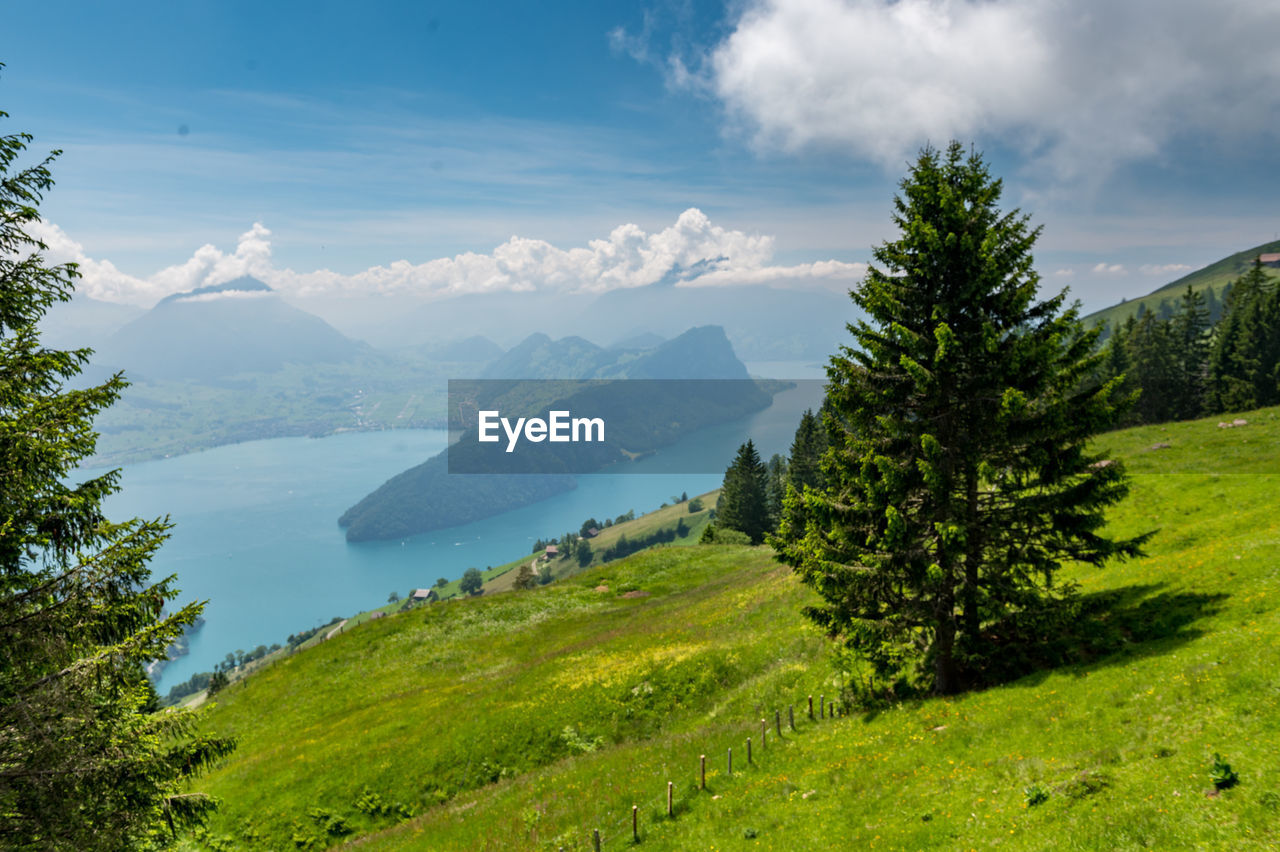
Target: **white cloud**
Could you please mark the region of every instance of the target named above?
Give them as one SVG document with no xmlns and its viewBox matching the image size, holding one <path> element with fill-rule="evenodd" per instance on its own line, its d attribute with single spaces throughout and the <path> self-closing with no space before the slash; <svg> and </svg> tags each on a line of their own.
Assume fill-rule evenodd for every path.
<svg viewBox="0 0 1280 852">
<path fill-rule="evenodd" d="M 1168 275 L 1187 272 L 1194 268 L 1190 265 L 1178 263 L 1171 263 L 1167 264 L 1144 264 L 1138 268 L 1140 272 L 1147 275 Z"/>
<path fill-rule="evenodd" d="M 1074 277 L 1075 273 L 1073 269 L 1064 267 L 1058 269 L 1054 272 L 1054 276 L 1067 278 Z"/>
<path fill-rule="evenodd" d="M 264 290 L 224 290 L 181 297 L 178 301 L 195 303 L 230 300 L 246 300 L 272 297 L 272 292 Z"/>
<path fill-rule="evenodd" d="M 239 237 L 235 251 L 228 255 L 211 244 L 203 245 L 184 263 L 165 268 L 144 279 L 118 270 L 110 261 L 89 257 L 82 246 L 55 224 L 41 221 L 28 228 L 30 235 L 42 240 L 49 248 L 45 256 L 54 263 L 76 262 L 82 277 L 76 289 L 93 298 L 107 301 L 141 304 L 151 304 L 168 295 L 193 289 L 205 284 L 225 282 L 244 275 L 252 275 L 265 280 L 274 272 L 270 264 L 270 231 L 258 223 Z"/>
<path fill-rule="evenodd" d="M 1104 262 L 1099 262 L 1090 270 L 1095 274 L 1103 274 L 1116 275 L 1125 274 L 1127 271 L 1124 265 L 1120 264 L 1108 264 Z"/>
<path fill-rule="evenodd" d="M 1058 0 L 747 0 L 727 36 L 702 59 L 695 84 L 713 93 L 762 146 L 793 150 L 813 145 L 849 150 L 896 169 L 924 143 L 944 144 L 950 138 L 994 141 L 1024 150 L 1060 179 L 1096 174 L 1119 162 L 1156 155 L 1178 134 L 1200 134 L 1235 142 L 1277 131 L 1270 119 L 1280 105 L 1280 54 L 1274 47 L 1280 28 L 1280 5 L 1262 0 L 1225 0 L 1212 4 L 1158 0 L 1062 2 Z"/>
<path fill-rule="evenodd" d="M 144 278 L 121 273 L 110 261 L 89 258 L 83 248 L 54 224 L 42 223 L 31 231 L 49 245 L 48 257 L 55 262 L 76 261 L 84 277 L 78 289 L 91 297 L 109 301 L 149 304 L 171 294 L 251 275 L 281 292 L 300 297 L 328 295 L 397 294 L 435 299 L 473 293 L 546 291 L 597 292 L 662 282 L 687 287 L 745 284 L 846 289 L 866 272 L 866 265 L 833 260 L 788 266 L 772 265 L 774 238 L 716 226 L 697 208 L 689 208 L 669 227 L 649 234 L 635 224 L 618 225 L 606 238 L 592 240 L 584 247 L 561 249 L 545 241 L 514 236 L 487 254 L 470 252 L 416 264 L 401 260 L 345 275 L 326 269 L 304 272 L 272 265 L 270 231 L 259 223 L 240 236 L 234 251 L 226 253 L 212 245 L 203 245 L 187 260 Z"/>
</svg>

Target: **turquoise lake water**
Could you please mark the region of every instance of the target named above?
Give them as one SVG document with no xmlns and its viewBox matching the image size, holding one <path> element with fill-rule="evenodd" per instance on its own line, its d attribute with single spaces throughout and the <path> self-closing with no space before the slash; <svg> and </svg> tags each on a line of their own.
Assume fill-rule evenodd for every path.
<svg viewBox="0 0 1280 852">
<path fill-rule="evenodd" d="M 771 408 L 738 422 L 700 431 L 634 466 L 646 473 L 581 475 L 577 489 L 544 501 L 474 523 L 396 541 L 349 544 L 336 522 L 339 514 L 390 477 L 444 449 L 447 439 L 443 430 L 406 430 L 342 434 L 319 439 L 287 438 L 250 442 L 126 467 L 120 492 L 107 502 L 109 518 L 169 516 L 177 526 L 152 563 L 153 575 L 177 574 L 181 601 L 207 600 L 204 627 L 191 638 L 190 653 L 165 667 L 158 686 L 162 694 L 197 671 L 208 671 L 229 652 L 284 641 L 289 634 L 383 604 L 392 590 L 404 596 L 411 587 L 430 586 L 438 577 L 457 578 L 469 567 L 502 564 L 530 551 L 533 540 L 576 530 L 584 519 L 614 517 L 629 510 L 648 513 L 681 492 L 694 495 L 718 488 L 721 475 L 680 473 L 696 458 L 705 471 L 708 458 L 723 470 L 744 438 L 752 437 L 764 458 L 788 450 L 801 411 L 821 404 L 820 388 L 811 382 L 777 395 Z M 757 375 L 814 378 L 818 373 L 791 365 L 749 365 Z"/>
</svg>

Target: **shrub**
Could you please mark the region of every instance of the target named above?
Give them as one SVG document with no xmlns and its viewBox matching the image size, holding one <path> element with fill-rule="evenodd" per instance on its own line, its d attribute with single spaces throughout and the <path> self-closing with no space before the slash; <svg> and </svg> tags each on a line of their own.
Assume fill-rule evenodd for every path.
<svg viewBox="0 0 1280 852">
<path fill-rule="evenodd" d="M 1221 790 L 1229 789 L 1239 784 L 1239 776 L 1233 769 L 1219 754 L 1215 753 L 1210 769 L 1210 777 L 1216 789 Z"/>
</svg>

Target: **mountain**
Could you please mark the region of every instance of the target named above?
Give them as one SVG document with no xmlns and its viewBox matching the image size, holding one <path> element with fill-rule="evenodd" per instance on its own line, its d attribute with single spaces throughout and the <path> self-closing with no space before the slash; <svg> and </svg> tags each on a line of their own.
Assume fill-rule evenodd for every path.
<svg viewBox="0 0 1280 852">
<path fill-rule="evenodd" d="M 616 363 L 621 353 L 605 349 L 580 337 L 570 337 L 554 340 L 544 333 L 534 333 L 489 365 L 480 376 L 486 379 L 582 379 L 595 377 L 601 369 Z"/>
<path fill-rule="evenodd" d="M 845 293 L 825 290 L 789 290 L 758 285 L 714 287 L 676 287 L 658 284 L 644 287 L 617 289 L 601 294 L 566 324 L 571 332 L 584 333 L 578 329 L 589 329 L 592 335 L 605 339 L 625 338 L 644 328 L 650 334 L 670 336 L 692 325 L 721 325 L 739 358 L 747 360 L 792 360 L 827 357 L 849 337 L 844 324 L 854 319 L 858 311 Z"/>
<path fill-rule="evenodd" d="M 501 357 L 505 351 L 496 343 L 483 335 L 474 335 L 463 339 L 454 340 L 429 349 L 428 353 L 434 360 L 453 362 L 489 362 Z"/>
<path fill-rule="evenodd" d="M 94 363 L 125 369 L 134 378 L 212 380 L 246 372 L 273 372 L 288 364 L 336 363 L 350 360 L 368 350 L 366 346 L 350 340 L 320 318 L 284 302 L 268 285 L 249 276 L 229 282 L 172 295 L 110 336 L 100 347 Z"/>
<path fill-rule="evenodd" d="M 1124 300 L 1117 304 L 1090 314 L 1083 318 L 1085 325 L 1090 327 L 1099 322 L 1111 325 L 1123 323 L 1145 305 L 1146 310 L 1159 311 L 1162 303 L 1167 302 L 1173 310 L 1189 284 L 1196 292 L 1212 291 L 1213 298 L 1219 302 L 1223 300 L 1227 286 L 1246 272 L 1260 254 L 1280 252 L 1280 240 L 1258 245 L 1228 256 L 1162 286 L 1140 298 Z M 1274 277 L 1280 277 L 1280 269 L 1268 268 L 1268 272 Z"/>
<path fill-rule="evenodd" d="M 480 377 L 485 379 L 745 379 L 749 377 L 745 367 L 737 357 L 724 329 L 719 326 L 710 325 L 693 328 L 648 350 L 612 348 L 606 349 L 580 337 L 573 336 L 554 340 L 544 333 L 534 333 L 489 365 Z"/>
<path fill-rule="evenodd" d="M 769 406 L 772 395 L 750 380 L 745 366 L 737 359 L 722 328 L 696 327 L 648 352 L 605 350 L 581 338 L 552 339 L 544 334 L 533 334 L 501 358 L 472 389 L 456 391 L 479 409 L 498 410 L 508 416 L 545 415 L 548 410 L 587 412 L 610 423 L 607 439 L 596 443 L 539 443 L 509 455 L 496 444 L 481 444 L 469 423 L 461 439 L 448 450 L 392 478 L 346 511 L 339 520 L 350 541 L 398 538 L 475 521 L 535 502 L 577 486 L 571 474 L 590 472 L 669 445 L 693 430 L 736 419 Z M 619 379 L 703 379 L 708 381 L 623 381 Z M 528 383 L 521 379 L 597 380 Z"/>
<path fill-rule="evenodd" d="M 666 337 L 650 332 L 644 332 L 623 338 L 612 344 L 609 348 L 614 349 L 632 349 L 645 350 L 654 348 L 666 341 Z"/>
<path fill-rule="evenodd" d="M 847 342 L 845 324 L 857 317 L 857 309 L 844 292 L 776 288 L 762 285 L 683 287 L 662 283 L 614 290 L 598 295 L 552 292 L 470 294 L 417 305 L 400 298 L 379 297 L 362 300 L 312 297 L 299 303 L 353 337 L 374 341 L 380 346 L 416 346 L 436 340 L 481 334 L 507 347 L 515 342 L 510 336 L 512 329 L 539 328 L 554 338 L 576 336 L 594 340 L 619 340 L 612 348 L 650 348 L 629 341 L 643 332 L 653 344 L 657 337 L 671 337 L 692 326 L 714 324 L 723 327 L 738 356 L 747 360 L 825 359 L 840 344 Z"/>
</svg>

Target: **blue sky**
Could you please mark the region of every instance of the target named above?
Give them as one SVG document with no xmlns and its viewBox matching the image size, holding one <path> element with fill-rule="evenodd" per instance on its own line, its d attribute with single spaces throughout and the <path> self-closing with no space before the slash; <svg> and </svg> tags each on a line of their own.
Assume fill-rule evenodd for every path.
<svg viewBox="0 0 1280 852">
<path fill-rule="evenodd" d="M 1124 4 L 941 0 L 736 0 L 731 3 L 304 3 L 42 3 L 8 10 L 0 107 L 11 114 L 4 132 L 31 131 L 35 149 L 62 148 L 56 187 L 43 209 L 68 254 L 82 260 L 100 295 L 145 303 L 231 269 L 263 273 L 274 286 L 362 288 L 394 276 L 407 288 L 426 280 L 443 295 L 483 288 L 628 286 L 703 257 L 728 257 L 722 278 L 770 282 L 773 269 L 794 286 L 846 286 L 877 241 L 890 237 L 889 200 L 914 150 L 953 137 L 977 144 L 1006 179 L 1006 198 L 1046 227 L 1037 254 L 1047 288 L 1067 285 L 1092 308 L 1144 293 L 1194 267 L 1279 235 L 1280 12 L 1266 2 Z M 629 245 L 644 255 L 616 275 L 600 275 L 601 257 L 622 251 Z M 615 229 L 631 222 L 639 235 L 612 240 Z"/>
</svg>

